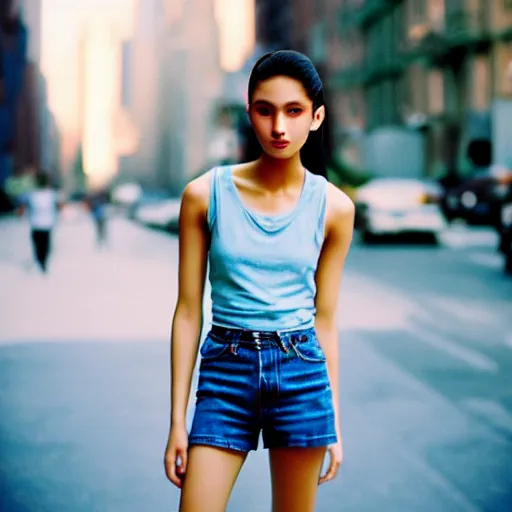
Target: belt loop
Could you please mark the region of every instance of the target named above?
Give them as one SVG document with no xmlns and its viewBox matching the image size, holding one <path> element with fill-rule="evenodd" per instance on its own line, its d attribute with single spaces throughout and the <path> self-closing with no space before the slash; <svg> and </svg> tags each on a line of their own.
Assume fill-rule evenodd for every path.
<svg viewBox="0 0 512 512">
<path fill-rule="evenodd" d="M 234 355 L 238 355 L 238 348 L 239 344 L 237 340 L 235 340 L 230 343 L 229 351 Z"/>
<path fill-rule="evenodd" d="M 287 334 L 281 335 L 281 332 L 277 331 L 277 341 L 280 348 L 285 354 L 289 354 L 289 350 L 285 342 L 287 339 Z"/>
<path fill-rule="evenodd" d="M 233 355 L 238 355 L 238 349 L 242 333 L 242 331 L 237 329 L 236 329 L 232 331 L 231 342 L 230 350 Z"/>
</svg>

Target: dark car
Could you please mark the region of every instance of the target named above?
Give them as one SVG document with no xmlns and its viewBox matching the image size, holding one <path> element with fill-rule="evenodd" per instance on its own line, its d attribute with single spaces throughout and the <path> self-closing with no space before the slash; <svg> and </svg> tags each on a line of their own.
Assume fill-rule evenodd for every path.
<svg viewBox="0 0 512 512">
<path fill-rule="evenodd" d="M 512 275 L 512 171 L 509 174 L 501 179 L 503 185 L 507 186 L 507 191 L 501 202 L 500 209 L 500 221 L 498 230 L 499 234 L 499 249 L 504 257 L 504 269 L 506 273 Z"/>
<path fill-rule="evenodd" d="M 468 179 L 458 186 L 447 191 L 441 203 L 443 213 L 448 221 L 459 219 L 463 220 L 472 225 L 476 225 L 491 226 L 496 228 L 499 224 L 500 212 L 500 205 L 504 190 L 502 185 L 497 182 L 495 170 L 491 170 L 482 172 L 473 177 Z"/>
</svg>

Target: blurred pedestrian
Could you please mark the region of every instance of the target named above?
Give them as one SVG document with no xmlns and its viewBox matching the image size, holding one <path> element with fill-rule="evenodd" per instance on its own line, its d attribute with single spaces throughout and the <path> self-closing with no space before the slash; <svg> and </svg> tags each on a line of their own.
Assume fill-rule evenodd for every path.
<svg viewBox="0 0 512 512">
<path fill-rule="evenodd" d="M 225 511 L 232 488 L 249 451 L 257 449 L 260 431 L 270 455 L 273 511 L 313 512 L 318 485 L 334 478 L 342 459 L 342 449 L 338 389 L 338 346 L 336 313 L 342 269 L 353 235 L 354 205 L 344 193 L 326 181 L 322 149 L 322 127 L 325 115 L 322 81 L 309 58 L 294 51 L 279 51 L 264 55 L 254 66 L 248 85 L 248 113 L 261 150 L 256 161 L 216 168 L 189 183 L 183 195 L 180 222 L 179 294 L 172 327 L 171 362 L 171 411 L 170 430 L 164 459 L 167 477 L 182 490 L 180 508 L 182 512 Z M 212 325 L 200 350 L 201 361 L 195 411 L 190 434 L 187 430 L 185 419 L 201 329 L 204 280 L 208 262 L 212 301 Z M 322 467 L 327 450 L 330 456 L 328 470 L 322 475 Z"/>
<path fill-rule="evenodd" d="M 109 201 L 107 192 L 103 191 L 99 191 L 91 194 L 88 199 L 87 203 L 95 226 L 96 240 L 98 246 L 103 246 L 107 241 L 107 206 Z"/>
<path fill-rule="evenodd" d="M 38 172 L 35 176 L 35 189 L 28 193 L 22 200 L 20 208 L 20 213 L 27 211 L 31 233 L 31 240 L 34 259 L 44 274 L 48 271 L 48 264 L 52 249 L 52 231 L 56 223 L 60 206 L 58 193 L 50 184 L 49 176 L 43 172 Z"/>
</svg>

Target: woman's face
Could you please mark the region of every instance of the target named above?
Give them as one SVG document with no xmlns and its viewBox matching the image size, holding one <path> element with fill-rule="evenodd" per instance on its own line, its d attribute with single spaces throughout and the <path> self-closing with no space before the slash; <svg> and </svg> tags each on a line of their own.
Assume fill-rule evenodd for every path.
<svg viewBox="0 0 512 512">
<path fill-rule="evenodd" d="M 280 159 L 287 159 L 298 153 L 307 140 L 310 131 L 319 128 L 325 116 L 325 107 L 319 107 L 313 115 L 313 104 L 300 81 L 284 76 L 277 76 L 259 83 L 255 89 L 249 109 L 250 118 L 257 137 L 265 153 L 272 157 Z"/>
</svg>

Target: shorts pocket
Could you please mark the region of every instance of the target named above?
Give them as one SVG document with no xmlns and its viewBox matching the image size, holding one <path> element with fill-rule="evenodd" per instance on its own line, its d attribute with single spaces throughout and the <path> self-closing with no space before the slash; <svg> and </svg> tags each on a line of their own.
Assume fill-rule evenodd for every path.
<svg viewBox="0 0 512 512">
<path fill-rule="evenodd" d="M 200 350 L 201 359 L 204 361 L 217 359 L 225 353 L 226 353 L 230 346 L 230 344 L 228 343 L 217 341 L 209 334 L 206 338 L 201 347 Z"/>
<path fill-rule="evenodd" d="M 292 341 L 291 345 L 294 351 L 299 358 L 304 361 L 318 363 L 322 363 L 326 361 L 325 354 L 319 342 L 316 337 L 312 336 L 308 340 L 303 342 L 297 341 Z"/>
</svg>

